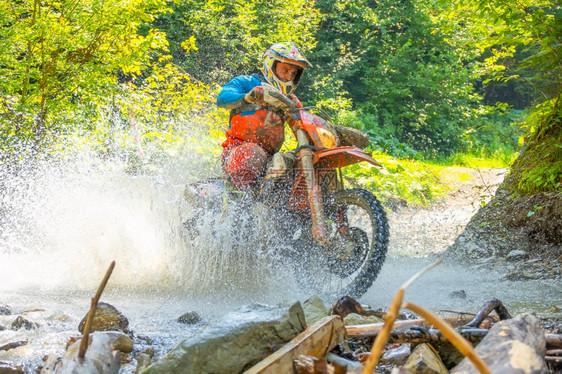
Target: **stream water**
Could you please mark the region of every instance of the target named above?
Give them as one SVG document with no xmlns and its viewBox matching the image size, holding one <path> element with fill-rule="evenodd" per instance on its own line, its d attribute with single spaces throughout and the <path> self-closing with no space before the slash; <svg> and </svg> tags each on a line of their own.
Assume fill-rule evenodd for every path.
<svg viewBox="0 0 562 374">
<path fill-rule="evenodd" d="M 176 323 L 177 317 L 188 311 L 197 311 L 206 322 L 217 318 L 239 306 L 252 303 L 274 304 L 306 299 L 312 295 L 297 286 L 289 268 L 280 263 L 276 254 L 261 251 L 258 237 L 246 238 L 247 242 L 238 244 L 229 223 L 193 242 L 186 238 L 181 222 L 192 212 L 182 198 L 183 185 L 208 175 L 208 167 L 199 167 L 197 174 L 184 167 L 194 160 L 188 161 L 157 170 L 149 176 L 133 176 L 117 163 L 82 163 L 78 166 L 42 165 L 15 173 L 0 171 L 2 190 L 0 194 L 0 304 L 12 309 L 12 315 L 0 315 L 0 326 L 6 327 L 19 315 L 37 323 L 38 329 L 0 330 L 0 345 L 21 340 L 29 342 L 17 349 L 0 350 L 0 361 L 22 366 L 31 373 L 40 363 L 43 357 L 50 353 L 62 354 L 68 337 L 79 335 L 77 325 L 89 308 L 90 302 L 111 261 L 116 260 L 116 267 L 101 300 L 116 306 L 129 319 L 130 327 L 137 336 L 145 336 L 156 349 L 159 357 L 191 333 L 196 328 Z M 476 311 L 493 296 L 502 300 L 513 314 L 524 311 L 537 311 L 545 315 L 560 313 L 555 310 L 562 305 L 562 287 L 559 281 L 528 280 L 515 282 L 503 280 L 503 274 L 480 267 L 446 263 L 426 274 L 407 290 L 406 299 L 434 310 Z M 409 210 L 390 214 L 391 246 L 388 258 L 376 282 L 360 301 L 373 307 L 387 309 L 397 288 L 414 274 L 437 258 L 472 215 L 474 208 L 469 203 L 420 212 Z M 123 372 L 134 372 L 133 364 L 123 367 Z"/>
</svg>

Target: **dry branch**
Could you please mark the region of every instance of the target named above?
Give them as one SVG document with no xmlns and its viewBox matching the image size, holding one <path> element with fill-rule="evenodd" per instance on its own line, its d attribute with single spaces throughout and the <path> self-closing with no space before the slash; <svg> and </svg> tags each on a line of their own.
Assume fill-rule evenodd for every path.
<svg viewBox="0 0 562 374">
<path fill-rule="evenodd" d="M 482 308 L 476 315 L 472 321 L 465 326 L 470 327 L 478 327 L 482 322 L 492 311 L 496 311 L 500 320 L 504 320 L 512 318 L 510 314 L 506 308 L 501 301 L 494 297 L 493 299 L 486 303 Z"/>
<path fill-rule="evenodd" d="M 84 329 L 83 336 L 80 346 L 78 357 L 82 360 L 84 357 L 87 349 L 89 338 L 89 334 L 91 327 L 92 322 L 94 317 L 98 302 L 105 287 L 113 270 L 115 265 L 115 261 L 112 261 L 97 291 L 94 297 L 91 301 L 91 307 L 88 313 Z"/>
</svg>

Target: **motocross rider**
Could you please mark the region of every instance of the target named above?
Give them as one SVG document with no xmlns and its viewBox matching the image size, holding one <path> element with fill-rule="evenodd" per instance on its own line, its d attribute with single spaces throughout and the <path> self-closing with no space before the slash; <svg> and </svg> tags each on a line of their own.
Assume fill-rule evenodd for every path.
<svg viewBox="0 0 562 374">
<path fill-rule="evenodd" d="M 288 96 L 299 109 L 303 106 L 293 92 L 297 86 L 307 65 L 312 66 L 308 60 L 303 56 L 295 44 L 291 42 L 282 42 L 272 45 L 263 55 L 262 75 L 247 75 L 237 76 L 224 86 L 218 96 L 217 101 L 218 106 L 231 110 L 230 115 L 229 127 L 226 133 L 226 139 L 222 144 L 223 149 L 222 158 L 222 169 L 236 187 L 243 190 L 252 189 L 265 173 L 269 176 L 279 176 L 294 165 L 295 159 L 293 154 L 279 152 L 284 140 L 284 124 L 287 119 L 283 111 L 264 102 L 264 90 L 262 84 L 266 82 L 274 86 L 283 94 Z M 270 165 L 266 173 L 266 163 Z"/>
</svg>

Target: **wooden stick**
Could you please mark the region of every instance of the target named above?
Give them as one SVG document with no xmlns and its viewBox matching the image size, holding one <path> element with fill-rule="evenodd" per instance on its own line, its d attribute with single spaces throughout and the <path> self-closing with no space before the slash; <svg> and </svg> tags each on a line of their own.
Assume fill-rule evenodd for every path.
<svg viewBox="0 0 562 374">
<path fill-rule="evenodd" d="M 380 332 L 384 327 L 384 323 L 375 323 L 373 324 L 352 325 L 346 326 L 346 333 L 349 338 L 376 338 Z M 405 328 L 411 326 L 422 326 L 430 329 L 433 325 L 424 319 L 413 319 L 411 320 L 399 320 L 394 322 L 393 328 Z M 451 316 L 440 317 L 454 327 L 462 326 L 472 318 L 472 317 L 460 316 L 453 317 Z"/>
<path fill-rule="evenodd" d="M 371 374 L 378 363 L 384 347 L 388 341 L 393 324 L 401 307 L 405 290 L 416 280 L 425 273 L 442 262 L 442 260 L 438 260 L 438 261 L 426 267 L 416 274 L 403 284 L 397 292 L 388 312 L 384 317 L 385 322 L 384 327 L 377 337 L 372 347 L 371 354 L 365 363 L 365 367 L 362 373 L 365 374 Z"/>
<path fill-rule="evenodd" d="M 449 325 L 434 314 L 428 310 L 418 305 L 406 302 L 404 303 L 404 307 L 423 317 L 439 328 L 452 344 L 464 355 L 469 358 L 479 371 L 484 374 L 492 374 L 492 372 L 480 357 L 475 352 L 471 344 L 465 339 Z"/>
<path fill-rule="evenodd" d="M 503 320 L 512 318 L 510 314 L 506 308 L 500 300 L 494 297 L 493 299 L 486 303 L 482 308 L 476 315 L 472 321 L 465 326 L 470 327 L 475 327 L 479 326 L 482 321 L 490 314 L 492 310 L 496 311 L 500 320 Z"/>
<path fill-rule="evenodd" d="M 84 358 L 87 349 L 89 338 L 89 334 L 91 327 L 92 322 L 96 311 L 98 302 L 105 287 L 111 275 L 115 265 L 115 261 L 112 261 L 97 291 L 94 297 L 91 301 L 91 307 L 88 313 L 85 324 L 82 338 L 78 355 L 80 359 Z"/>
</svg>

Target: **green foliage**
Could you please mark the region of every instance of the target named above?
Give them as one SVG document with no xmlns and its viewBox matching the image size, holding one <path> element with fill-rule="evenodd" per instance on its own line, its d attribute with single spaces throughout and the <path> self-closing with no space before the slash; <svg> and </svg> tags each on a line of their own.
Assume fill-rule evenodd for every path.
<svg viewBox="0 0 562 374">
<path fill-rule="evenodd" d="M 463 59 L 462 50 L 451 46 L 428 15 L 414 2 L 406 0 L 400 2 L 383 0 L 376 3 L 368 1 L 317 1 L 318 5 L 325 17 L 317 34 L 318 44 L 311 57 L 317 67 L 312 88 L 306 92 L 315 99 L 326 101 L 326 96 L 336 98 L 352 98 L 355 108 L 361 111 L 361 125 L 356 122 L 353 126 L 367 130 L 379 137 L 395 144 L 403 144 L 413 150 L 420 151 L 427 156 L 450 153 L 462 147 L 461 134 L 469 128 L 476 113 L 472 110 L 479 98 L 473 94 L 470 68 Z M 394 147 L 385 145 L 385 150 Z"/>
<path fill-rule="evenodd" d="M 497 0 L 470 2 L 459 0 L 381 0 L 375 1 L 321 0 L 244 0 L 135 0 L 127 2 L 79 1 L 0 0 L 0 157 L 19 158 L 24 147 L 68 154 L 75 148 L 88 148 L 104 156 L 121 155 L 139 168 L 165 157 L 173 157 L 187 144 L 217 160 L 229 113 L 213 106 L 219 87 L 236 75 L 254 72 L 260 67 L 260 56 L 271 43 L 290 39 L 300 46 L 315 66 L 307 70 L 297 93 L 305 105 L 315 105 L 333 112 L 333 122 L 363 130 L 371 136 L 371 150 L 379 150 L 392 176 L 375 174 L 361 165 L 351 171 L 382 196 L 405 196 L 410 202 L 423 203 L 443 194 L 443 176 L 439 167 L 413 161 L 433 159 L 441 163 L 474 163 L 504 166 L 526 139 L 525 162 L 516 163 L 517 188 L 524 193 L 560 188 L 560 124 L 555 114 L 562 80 L 561 6 L 553 0 Z M 538 104 L 543 103 L 526 119 L 530 105 Z"/>
<path fill-rule="evenodd" d="M 512 184 L 516 183 L 515 190 L 520 193 L 527 195 L 543 191 L 555 191 L 562 194 L 562 114 L 560 97 L 545 103 L 539 107 L 537 117 L 540 122 L 538 123 L 535 131 L 527 137 L 527 142 L 521 156 L 514 165 L 512 172 Z"/>
<path fill-rule="evenodd" d="M 150 59 L 150 51 L 166 47 L 165 35 L 151 28 L 143 37 L 135 33 L 140 24 L 152 21 L 157 14 L 167 11 L 166 0 L 137 0 L 126 2 L 106 2 L 95 0 L 76 1 L 62 0 L 48 3 L 36 0 L 0 0 L 0 93 L 0 129 L 2 138 L 9 139 L 11 143 L 18 143 L 17 139 L 33 142 L 37 149 L 51 140 L 62 130 L 69 132 L 85 123 L 98 105 L 106 103 L 117 83 L 116 71 L 137 76 Z"/>
<path fill-rule="evenodd" d="M 396 198 L 403 199 L 408 205 L 419 205 L 426 206 L 443 196 L 457 182 L 471 178 L 461 170 L 409 159 L 398 159 L 381 153 L 377 153 L 372 156 L 386 168 L 389 174 L 383 174 L 375 167 L 368 164 L 356 164 L 346 168 L 345 173 L 348 182 L 353 186 L 357 185 L 370 190 L 386 204 L 391 205 Z"/>
<path fill-rule="evenodd" d="M 290 40 L 294 42 L 305 51 L 310 50 L 315 44 L 313 33 L 319 20 L 318 13 L 313 2 L 302 0 L 281 1 L 249 0 L 182 0 L 173 6 L 174 13 L 162 15 L 153 25 L 167 32 L 170 42 L 170 48 L 176 62 L 191 74 L 207 83 L 225 83 L 237 75 L 254 72 L 260 67 L 260 57 L 271 44 L 281 41 Z M 195 51 L 184 49 L 186 40 L 194 40 Z"/>
</svg>

